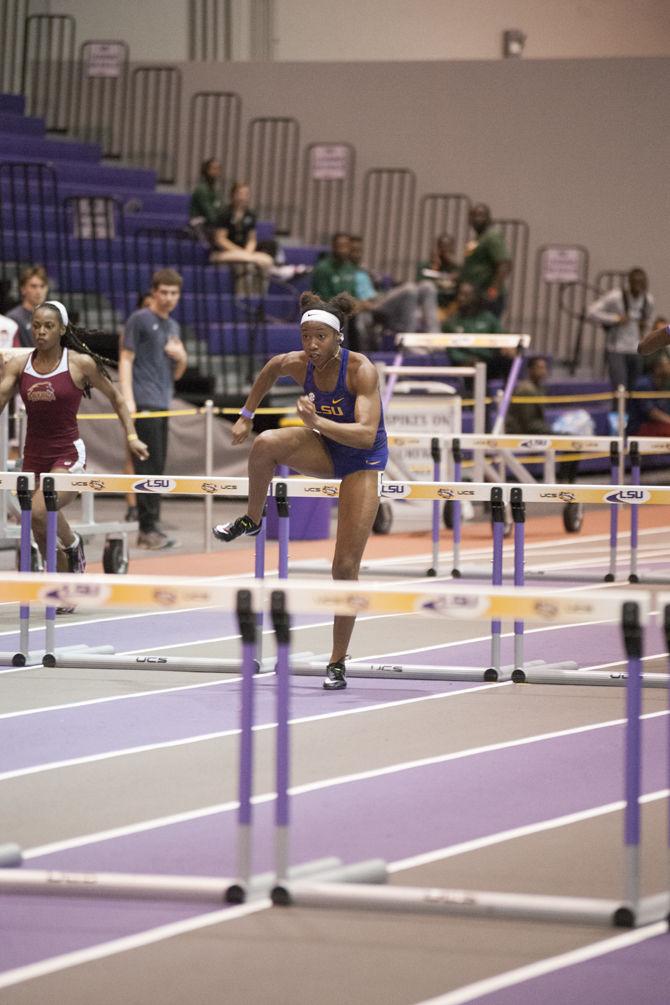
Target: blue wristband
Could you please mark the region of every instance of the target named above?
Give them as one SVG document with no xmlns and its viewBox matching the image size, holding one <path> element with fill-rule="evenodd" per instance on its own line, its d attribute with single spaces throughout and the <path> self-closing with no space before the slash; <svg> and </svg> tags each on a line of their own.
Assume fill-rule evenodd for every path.
<svg viewBox="0 0 670 1005">
<path fill-rule="evenodd" d="M 240 412 L 240 415 L 246 419 L 251 420 L 255 417 L 255 412 L 249 410 L 245 407 L 243 407 Z"/>
</svg>

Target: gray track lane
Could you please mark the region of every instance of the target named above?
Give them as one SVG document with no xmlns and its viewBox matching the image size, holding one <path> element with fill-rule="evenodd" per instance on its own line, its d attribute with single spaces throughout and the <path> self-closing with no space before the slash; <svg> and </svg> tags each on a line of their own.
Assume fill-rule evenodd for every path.
<svg viewBox="0 0 670 1005">
<path fill-rule="evenodd" d="M 426 701 L 301 723 L 293 728 L 293 784 L 298 785 L 418 759 L 621 718 L 623 693 L 610 689 L 522 686 L 504 684 L 486 690 L 436 698 Z M 24 847 L 32 847 L 236 799 L 236 736 L 222 738 L 99 760 L 0 781 L 6 832 Z M 257 767 L 255 793 L 274 791 L 272 759 L 274 729 L 257 731 Z M 654 711 L 665 706 L 662 692 L 645 693 L 645 710 Z"/>
</svg>

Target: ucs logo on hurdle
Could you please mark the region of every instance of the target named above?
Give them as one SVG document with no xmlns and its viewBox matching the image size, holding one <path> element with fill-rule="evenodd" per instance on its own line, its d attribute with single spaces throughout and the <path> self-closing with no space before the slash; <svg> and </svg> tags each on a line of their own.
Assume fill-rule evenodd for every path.
<svg viewBox="0 0 670 1005">
<path fill-rule="evenodd" d="M 651 497 L 651 492 L 643 488 L 629 488 L 625 489 L 620 489 L 615 492 L 604 495 L 604 501 L 613 503 L 618 502 L 624 502 L 630 504 L 640 504 L 648 501 Z"/>
<path fill-rule="evenodd" d="M 176 480 L 169 478 L 149 478 L 144 480 L 135 482 L 132 487 L 135 491 L 152 492 L 172 492 L 176 487 Z"/>
</svg>

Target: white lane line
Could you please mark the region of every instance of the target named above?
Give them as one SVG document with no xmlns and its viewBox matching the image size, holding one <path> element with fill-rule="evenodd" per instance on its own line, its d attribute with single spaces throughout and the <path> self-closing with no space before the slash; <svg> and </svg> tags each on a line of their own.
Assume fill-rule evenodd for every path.
<svg viewBox="0 0 670 1005">
<path fill-rule="evenodd" d="M 64 970 L 153 944 L 163 940 L 218 924 L 233 921 L 269 908 L 271 904 L 270 899 L 262 899 L 251 903 L 219 910 L 178 922 L 165 925 L 83 949 L 64 954 L 8 971 L 0 975 L 0 989 L 8 987 Z"/>
<path fill-rule="evenodd" d="M 291 795 L 295 796 L 353 783 L 374 779 L 402 772 L 488 754 L 556 739 L 623 725 L 626 720 L 622 718 L 600 723 L 560 730 L 536 735 L 414 760 L 304 784 L 290 788 Z M 125 836 L 219 813 L 237 810 L 237 804 L 235 800 L 173 815 L 166 816 L 97 833 L 77 837 L 37 847 L 24 851 L 24 858 L 32 858 L 105 840 Z M 276 799 L 276 792 L 270 792 L 254 796 L 251 803 L 260 804 Z M 663 710 L 645 714 L 640 718 L 651 719 L 670 714 L 669 710 Z"/>
<path fill-rule="evenodd" d="M 647 940 L 668 933 L 668 922 L 660 922 L 641 929 L 614 936 L 553 957 L 546 958 L 524 966 L 468 985 L 431 999 L 422 1001 L 417 1005 L 465 1005 L 487 995 L 592 959 L 627 948 Z M 545 1000 L 541 984 L 537 990 L 537 1001 Z"/>
<path fill-rule="evenodd" d="M 40 764 L 7 772 L 0 773 L 0 782 L 43 772 L 98 762 L 126 756 L 189 745 L 240 734 L 239 727 L 231 729 L 150 744 L 140 745 L 116 750 Z M 291 719 L 290 724 L 295 725 L 356 714 L 374 712 L 398 706 L 403 706 L 423 701 L 436 700 L 509 685 L 511 681 L 484 684 L 457 690 L 430 694 L 408 699 L 399 699 L 372 705 L 365 705 L 352 709 L 347 709 Z M 267 723 L 255 725 L 252 729 L 257 732 L 275 728 L 276 724 L 274 720 Z M 273 672 L 263 676 L 274 676 Z"/>
<path fill-rule="evenodd" d="M 388 864 L 388 871 L 392 873 L 400 872 L 465 854 L 512 840 L 567 826 L 623 810 L 627 804 L 622 800 L 532 824 L 518 827 L 421 854 L 413 856 Z M 644 804 L 666 799 L 670 796 L 670 788 L 642 795 L 639 801 Z"/>
</svg>

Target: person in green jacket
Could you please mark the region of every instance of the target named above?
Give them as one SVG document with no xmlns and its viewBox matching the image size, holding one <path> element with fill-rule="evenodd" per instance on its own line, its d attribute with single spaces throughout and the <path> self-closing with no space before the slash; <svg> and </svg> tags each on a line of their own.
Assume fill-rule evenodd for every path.
<svg viewBox="0 0 670 1005">
<path fill-rule="evenodd" d="M 482 301 L 474 285 L 467 282 L 459 282 L 453 306 L 454 310 L 442 324 L 442 332 L 454 334 L 499 334 L 503 331 L 500 321 L 487 307 Z M 515 351 L 514 349 L 474 348 L 452 348 L 447 351 L 451 365 L 461 366 L 471 366 L 478 362 L 485 362 L 487 366 L 487 378 L 507 377 Z"/>
<path fill-rule="evenodd" d="M 511 271 L 511 257 L 501 230 L 493 222 L 490 209 L 485 203 L 477 203 L 470 209 L 469 220 L 476 237 L 466 245 L 464 258 L 459 275 L 459 282 L 472 283 L 488 310 L 500 318 L 506 305 L 506 281 Z"/>
<path fill-rule="evenodd" d="M 212 157 L 205 160 L 201 165 L 200 180 L 192 192 L 190 204 L 189 220 L 192 227 L 200 228 L 207 239 L 211 243 L 218 218 L 224 206 L 223 198 L 219 185 L 219 181 L 221 173 L 221 164 L 216 158 Z"/>
</svg>

